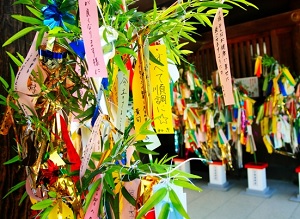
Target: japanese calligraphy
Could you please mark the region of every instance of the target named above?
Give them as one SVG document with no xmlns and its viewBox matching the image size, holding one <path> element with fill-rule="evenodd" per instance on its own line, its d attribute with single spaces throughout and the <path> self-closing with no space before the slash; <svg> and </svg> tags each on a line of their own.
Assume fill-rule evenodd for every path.
<svg viewBox="0 0 300 219">
<path fill-rule="evenodd" d="M 215 52 L 216 60 L 222 88 L 225 105 L 230 105 L 234 104 L 234 99 L 232 87 L 232 82 L 230 68 L 228 50 L 227 43 L 223 13 L 221 8 L 219 8 L 214 19 L 213 24 L 213 35 Z"/>
<path fill-rule="evenodd" d="M 99 33 L 99 29 L 98 14 L 96 0 L 79 0 L 79 10 L 82 30 L 82 34 L 84 42 L 84 44 L 88 66 L 88 72 L 87 77 L 107 77 L 107 73 L 106 66 L 104 60 L 103 53 L 101 45 L 101 41 Z"/>
<path fill-rule="evenodd" d="M 153 113 L 155 120 L 154 119 L 155 128 L 157 133 L 173 133 L 172 109 L 171 102 L 170 88 L 168 68 L 166 52 L 166 48 L 165 45 L 157 45 L 155 46 L 150 46 L 150 50 L 153 55 L 164 65 L 162 66 L 150 61 L 150 70 L 151 88 L 153 107 Z"/>
</svg>

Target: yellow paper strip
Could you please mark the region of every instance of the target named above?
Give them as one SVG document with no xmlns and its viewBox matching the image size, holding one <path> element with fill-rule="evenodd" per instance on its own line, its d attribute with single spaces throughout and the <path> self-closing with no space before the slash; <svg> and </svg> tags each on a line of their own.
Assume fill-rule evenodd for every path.
<svg viewBox="0 0 300 219">
<path fill-rule="evenodd" d="M 170 92 L 169 76 L 168 69 L 166 48 L 165 45 L 157 45 L 152 47 L 151 45 L 150 50 L 154 57 L 164 65 L 162 66 L 150 61 L 150 69 L 149 67 L 150 73 L 151 85 L 153 108 L 153 112 L 154 118 L 156 118 L 154 122 L 156 131 L 157 133 L 166 134 L 174 133 L 173 127 L 172 114 L 172 110 Z"/>
</svg>

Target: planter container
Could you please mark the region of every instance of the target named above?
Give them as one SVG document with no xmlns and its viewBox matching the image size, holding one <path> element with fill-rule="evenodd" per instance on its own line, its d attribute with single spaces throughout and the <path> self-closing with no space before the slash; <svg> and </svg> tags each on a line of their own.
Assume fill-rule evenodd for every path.
<svg viewBox="0 0 300 219">
<path fill-rule="evenodd" d="M 271 197 L 274 191 L 267 186 L 266 175 L 266 169 L 269 165 L 266 163 L 248 163 L 244 165 L 247 170 L 248 183 L 248 187 L 246 190 L 246 194 L 259 196 L 266 197 Z"/>
<path fill-rule="evenodd" d="M 298 190 L 299 188 L 298 193 L 299 194 L 297 194 L 289 199 L 289 200 L 297 202 L 300 202 L 300 166 L 296 167 L 295 171 L 298 175 Z"/>
<path fill-rule="evenodd" d="M 209 163 L 209 180 L 208 187 L 213 189 L 217 189 L 225 191 L 229 190 L 231 187 L 231 186 L 228 181 L 227 183 L 226 174 L 226 168 L 225 164 L 221 161 L 214 161 L 211 163 Z"/>
</svg>

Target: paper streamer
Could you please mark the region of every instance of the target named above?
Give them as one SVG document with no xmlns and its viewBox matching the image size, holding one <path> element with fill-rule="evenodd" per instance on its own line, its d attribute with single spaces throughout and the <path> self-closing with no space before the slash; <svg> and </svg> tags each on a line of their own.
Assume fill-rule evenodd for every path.
<svg viewBox="0 0 300 219">
<path fill-rule="evenodd" d="M 99 27 L 98 14 L 96 0 L 79 0 L 79 10 L 81 25 L 82 33 L 88 66 L 88 70 L 87 77 L 107 77 L 107 72 L 102 49 L 101 45 L 101 41 L 99 33 Z"/>
<path fill-rule="evenodd" d="M 102 189 L 103 183 L 100 182 L 100 183 L 95 192 L 93 196 L 90 204 L 89 205 L 85 215 L 84 219 L 94 219 L 99 218 L 98 213 L 99 208 L 100 204 Z M 103 176 L 104 175 L 100 174 L 95 177 L 96 181 L 93 183 L 99 183 L 99 181 L 101 181 Z"/>
<path fill-rule="evenodd" d="M 218 10 L 214 19 L 212 28 L 214 43 L 215 53 L 221 84 L 222 89 L 225 103 L 225 105 L 233 105 L 234 103 L 234 98 L 232 90 L 232 81 L 231 76 L 229 59 L 227 43 L 225 27 L 223 15 L 222 8 L 218 8 Z"/>
<path fill-rule="evenodd" d="M 115 126 L 120 132 L 122 132 L 117 134 L 120 138 L 122 135 L 121 133 L 123 133 L 124 133 L 126 120 L 126 115 L 128 107 L 129 93 L 129 81 L 128 74 L 122 72 L 118 72 L 117 78 L 118 88 L 118 106 L 117 111 L 116 124 Z"/>
<path fill-rule="evenodd" d="M 136 207 L 130 204 L 127 200 L 123 195 L 120 195 L 120 203 L 122 203 L 122 205 L 120 207 L 120 218 L 129 219 L 135 219 L 136 213 Z M 135 199 L 137 198 L 139 184 L 140 186 L 140 179 L 135 179 L 135 180 L 127 182 L 124 182 L 124 186 L 130 195 Z"/>
<path fill-rule="evenodd" d="M 34 39 L 27 55 L 22 65 L 17 73 L 15 80 L 14 89 L 16 92 L 17 90 L 19 95 L 19 99 L 18 101 L 23 112 L 24 112 L 25 116 L 30 116 L 35 113 L 34 107 L 33 98 L 27 95 L 32 95 L 38 93 L 40 90 L 38 83 L 31 81 L 32 85 L 28 88 L 28 80 L 30 76 L 32 71 L 37 65 L 39 60 L 38 57 L 38 52 L 36 49 L 35 50 L 38 33 L 36 33 Z M 45 34 L 44 37 L 41 44 L 45 43 L 46 39 Z"/>
<path fill-rule="evenodd" d="M 171 99 L 170 95 L 169 74 L 167 74 L 168 70 L 166 45 L 163 45 L 150 46 L 150 51 L 154 56 L 158 60 L 164 65 L 162 66 L 150 61 L 150 71 L 151 85 L 153 108 L 153 114 L 155 119 L 154 121 L 156 132 L 162 134 L 169 134 L 174 133 L 173 127 L 172 112 Z"/>
<path fill-rule="evenodd" d="M 88 166 L 89 160 L 90 162 L 91 155 L 95 147 L 100 147 L 100 137 L 101 139 L 100 132 L 100 124 L 102 120 L 102 116 L 100 115 L 99 115 L 95 123 L 90 136 L 87 144 L 84 150 L 81 164 L 80 169 L 80 178 L 82 178 Z"/>
<path fill-rule="evenodd" d="M 138 58 L 135 68 L 135 70 L 133 78 L 133 98 L 134 118 L 135 130 L 137 134 L 139 131 L 141 126 L 148 120 L 146 102 L 145 96 L 144 83 L 145 83 L 140 68 L 140 61 Z M 143 135 L 138 135 L 136 140 L 142 140 L 146 137 Z"/>
</svg>

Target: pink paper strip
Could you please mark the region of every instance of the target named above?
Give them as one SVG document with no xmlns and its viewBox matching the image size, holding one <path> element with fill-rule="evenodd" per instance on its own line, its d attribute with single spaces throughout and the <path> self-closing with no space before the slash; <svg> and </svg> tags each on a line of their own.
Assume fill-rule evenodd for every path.
<svg viewBox="0 0 300 219">
<path fill-rule="evenodd" d="M 19 103 L 21 107 L 21 108 L 26 116 L 29 116 L 35 113 L 34 107 L 33 98 L 27 95 L 32 95 L 38 93 L 40 90 L 37 83 L 36 83 L 32 81 L 33 85 L 28 88 L 28 83 L 27 83 L 32 71 L 38 64 L 38 53 L 36 49 L 35 49 L 38 33 L 36 33 L 36 34 L 33 41 L 28 53 L 21 67 L 17 73 L 15 80 L 14 89 L 14 90 L 19 92 Z M 46 37 L 45 36 L 42 43 L 46 43 L 45 42 Z"/>
<path fill-rule="evenodd" d="M 231 76 L 229 59 L 227 43 L 225 26 L 224 21 L 223 15 L 222 8 L 219 8 L 214 19 L 213 24 L 213 33 L 214 45 L 216 60 L 222 88 L 225 105 L 233 105 L 234 103 L 234 99 L 232 87 L 232 81 Z"/>
<path fill-rule="evenodd" d="M 99 218 L 98 213 L 100 202 L 102 190 L 102 184 L 101 182 L 93 196 L 91 203 L 89 205 L 85 215 L 84 219 L 97 219 Z M 101 178 L 102 176 L 102 174 L 99 174 L 96 178 L 97 180 Z"/>
<path fill-rule="evenodd" d="M 100 41 L 99 29 L 98 14 L 96 0 L 79 0 L 79 9 L 82 33 L 88 66 L 88 70 L 87 77 L 107 77 L 107 72 L 104 60 L 103 53 Z"/>
</svg>

